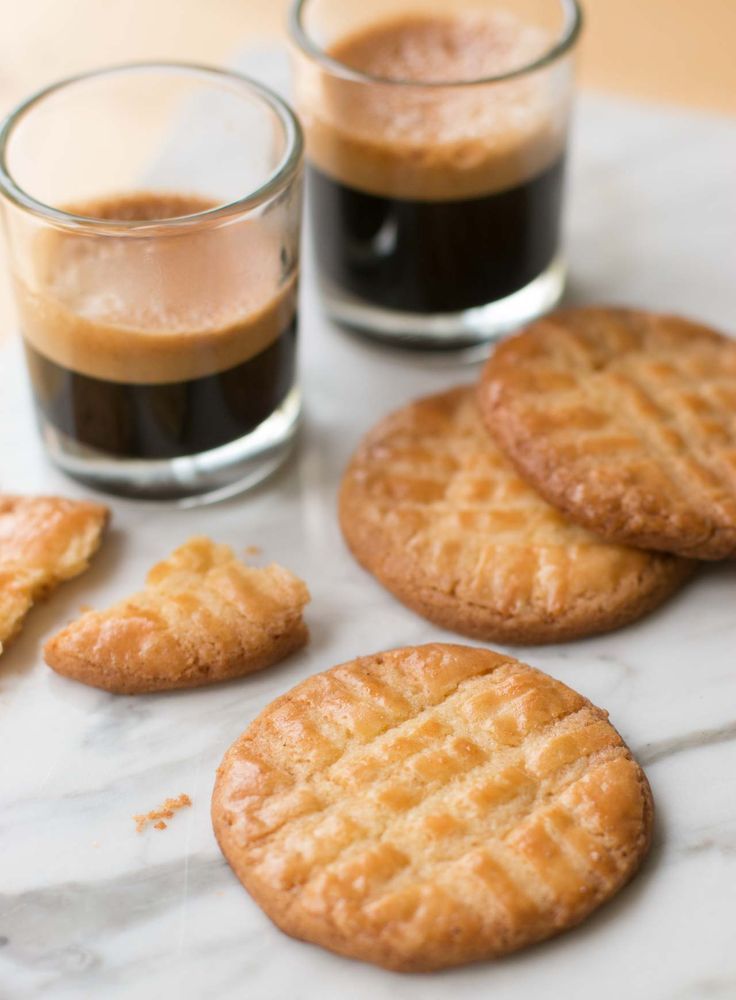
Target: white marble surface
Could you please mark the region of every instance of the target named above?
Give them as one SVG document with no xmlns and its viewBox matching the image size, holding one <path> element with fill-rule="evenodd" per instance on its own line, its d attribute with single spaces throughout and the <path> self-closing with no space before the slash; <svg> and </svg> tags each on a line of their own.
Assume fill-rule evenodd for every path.
<svg viewBox="0 0 736 1000">
<path fill-rule="evenodd" d="M 650 858 L 636 881 L 581 928 L 510 959 L 437 975 L 406 978 L 345 960 L 282 936 L 253 904 L 227 867 L 210 832 L 209 801 L 215 768 L 227 746 L 268 701 L 314 671 L 377 648 L 450 637 L 404 609 L 353 563 L 341 542 L 334 515 L 339 472 L 360 434 L 386 410 L 414 396 L 474 377 L 476 368 L 374 348 L 331 328 L 319 313 L 307 262 L 303 307 L 302 371 L 307 420 L 299 453 L 287 468 L 249 495 L 214 507 L 186 512 L 113 501 L 113 528 L 92 569 L 33 612 L 21 636 L 0 659 L 0 998 L 158 997 L 317 1000 L 349 994 L 352 1000 L 427 1000 L 470 997 L 662 1000 L 736 997 L 736 788 L 736 567 L 711 567 L 657 614 L 609 636 L 557 647 L 515 650 L 605 707 L 648 771 L 657 803 L 656 839 Z M 579 113 L 569 219 L 573 301 L 608 300 L 681 310 L 736 332 L 736 277 L 734 273 L 736 123 L 588 97 Z M 313 639 L 305 651 L 268 672 L 208 690 L 134 698 L 114 697 L 55 676 L 41 661 L 41 642 L 87 603 L 103 606 L 139 585 L 150 562 L 196 531 L 237 546 L 260 545 L 265 559 L 281 561 L 307 579 L 314 598 L 307 612 Z M 0 355 L 0 489 L 84 494 L 46 464 L 35 436 L 17 344 Z M 167 830 L 136 833 L 131 816 L 185 791 L 194 805 L 175 816 Z"/>
</svg>

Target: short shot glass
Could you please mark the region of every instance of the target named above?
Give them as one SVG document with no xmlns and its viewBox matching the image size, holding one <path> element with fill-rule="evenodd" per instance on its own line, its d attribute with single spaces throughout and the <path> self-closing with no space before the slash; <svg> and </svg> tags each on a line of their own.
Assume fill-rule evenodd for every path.
<svg viewBox="0 0 736 1000">
<path fill-rule="evenodd" d="M 323 299 L 328 313 L 338 322 L 380 338 L 426 347 L 455 348 L 490 340 L 554 306 L 563 291 L 565 270 L 560 235 L 567 138 L 574 81 L 573 57 L 582 17 L 576 0 L 455 0 L 452 4 L 421 0 L 295 0 L 291 16 L 297 106 L 306 134 L 308 199 Z"/>
<path fill-rule="evenodd" d="M 255 82 L 232 73 L 192 65 L 138 64 L 107 69 L 58 83 L 32 97 L 11 113 L 0 128 L 0 190 L 13 284 L 39 425 L 49 456 L 64 472 L 98 489 L 131 497 L 196 502 L 224 497 L 253 485 L 277 466 L 288 453 L 298 425 L 300 408 L 296 374 L 297 291 L 302 187 L 302 132 L 294 115 L 282 100 Z"/>
</svg>

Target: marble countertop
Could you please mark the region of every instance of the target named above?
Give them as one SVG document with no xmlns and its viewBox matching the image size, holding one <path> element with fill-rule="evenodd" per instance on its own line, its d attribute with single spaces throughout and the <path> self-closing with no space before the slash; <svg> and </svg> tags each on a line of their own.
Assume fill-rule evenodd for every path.
<svg viewBox="0 0 736 1000">
<path fill-rule="evenodd" d="M 736 997 L 736 786 L 736 566 L 710 566 L 663 609 L 630 628 L 570 645 L 512 650 L 607 708 L 650 776 L 657 805 L 656 837 L 650 857 L 636 881 L 577 930 L 501 962 L 432 975 L 404 977 L 342 959 L 284 936 L 267 921 L 227 868 L 210 830 L 209 803 L 214 771 L 225 749 L 268 701 L 311 673 L 375 649 L 452 637 L 405 610 L 354 564 L 341 541 L 335 518 L 335 496 L 341 470 L 358 437 L 383 413 L 414 396 L 473 379 L 478 369 L 452 360 L 390 352 L 333 329 L 320 313 L 307 259 L 302 308 L 302 374 L 307 412 L 301 445 L 290 464 L 250 494 L 210 508 L 183 511 L 114 500 L 112 529 L 92 568 L 33 611 L 23 632 L 0 660 L 0 994 L 1 998 L 224 998 L 316 1000 L 349 994 L 352 1000 L 425 1000 L 490 996 L 513 1000 L 547 997 L 647 1000 Z M 569 207 L 570 301 L 624 302 L 684 312 L 736 333 L 736 277 L 734 273 L 736 122 L 589 96 L 580 101 Z M 199 691 L 142 697 L 116 697 L 58 677 L 41 662 L 41 642 L 88 603 L 101 607 L 138 587 L 150 563 L 197 531 L 242 549 L 251 544 L 306 578 L 314 598 L 308 609 L 311 644 L 281 665 L 243 680 Z M 47 464 L 36 439 L 18 344 L 0 352 L 0 489 L 85 494 Z M 163 831 L 136 832 L 132 817 L 184 792 L 193 800 Z"/>
</svg>

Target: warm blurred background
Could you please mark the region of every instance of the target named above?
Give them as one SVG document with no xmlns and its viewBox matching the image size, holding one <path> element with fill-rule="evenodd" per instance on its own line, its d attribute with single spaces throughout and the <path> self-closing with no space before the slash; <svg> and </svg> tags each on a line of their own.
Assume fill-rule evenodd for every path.
<svg viewBox="0 0 736 1000">
<path fill-rule="evenodd" d="M 37 88 L 76 72 L 132 60 L 163 59 L 234 65 L 250 45 L 271 45 L 284 35 L 289 0 L 0 0 L 3 29 L 0 39 L 0 115 Z M 661 101 L 717 112 L 736 113 L 736 0 L 583 0 L 586 22 L 581 49 L 580 75 L 583 86 L 651 101 Z M 0 240 L 0 341 L 14 330 L 13 307 L 7 281 L 4 246 Z"/>
<path fill-rule="evenodd" d="M 161 58 L 217 63 L 230 61 L 249 38 L 275 38 L 282 30 L 288 0 L 0 0 L 3 30 L 0 42 L 0 113 L 29 91 L 62 76 L 101 65 L 134 59 Z M 587 23 L 582 50 L 581 78 L 584 85 L 652 100 L 660 100 L 736 114 L 736 0 L 584 0 Z"/>
</svg>

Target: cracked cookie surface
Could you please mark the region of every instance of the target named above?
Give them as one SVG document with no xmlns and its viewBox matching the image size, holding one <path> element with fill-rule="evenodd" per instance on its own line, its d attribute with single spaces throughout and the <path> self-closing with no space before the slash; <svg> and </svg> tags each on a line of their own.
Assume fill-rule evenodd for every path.
<svg viewBox="0 0 736 1000">
<path fill-rule="evenodd" d="M 44 598 L 61 583 L 86 571 L 93 553 L 98 549 L 109 514 L 108 508 L 100 504 L 51 496 L 28 496 L 2 495 L 0 499 L 0 649 L 19 632 L 26 615 L 36 601 Z"/>
<path fill-rule="evenodd" d="M 736 342 L 706 327 L 677 317 L 627 309 L 591 308 L 562 310 L 542 318 L 498 347 L 485 367 L 479 390 L 480 407 L 489 430 L 521 475 L 552 503 L 576 521 L 612 541 L 708 560 L 736 555 Z"/>
<path fill-rule="evenodd" d="M 44 653 L 47 664 L 62 675 L 112 692 L 129 694 L 199 686 L 244 675 L 271 665 L 305 644 L 309 635 L 301 614 L 310 597 L 306 585 L 291 572 L 273 563 L 263 569 L 250 567 L 237 560 L 231 549 L 202 536 L 191 539 L 150 570 L 144 590 L 102 612 L 90 611 L 47 642 Z"/>
<path fill-rule="evenodd" d="M 609 630 L 635 620 L 664 601 L 692 573 L 692 564 L 669 554 L 647 552 L 606 542 L 568 520 L 523 481 L 486 432 L 479 413 L 474 389 L 468 386 L 419 400 L 385 418 L 363 440 L 344 475 L 340 499 L 340 519 L 344 537 L 357 560 L 408 607 L 445 628 L 479 639 L 523 644 L 564 641 Z"/>
<path fill-rule="evenodd" d="M 460 645 L 432 644 L 366 656 L 311 677 L 268 706 L 229 749 L 218 771 L 212 802 L 213 825 L 223 853 L 243 885 L 271 919 L 286 933 L 343 954 L 402 971 L 423 971 L 501 955 L 549 937 L 578 923 L 632 878 L 649 846 L 653 806 L 647 779 L 603 711 L 560 682 L 508 656 Z"/>
</svg>

